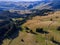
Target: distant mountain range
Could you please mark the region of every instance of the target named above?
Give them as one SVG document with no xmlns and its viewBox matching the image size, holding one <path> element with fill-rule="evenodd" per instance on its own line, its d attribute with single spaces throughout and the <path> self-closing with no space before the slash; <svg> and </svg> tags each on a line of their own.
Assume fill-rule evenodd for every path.
<svg viewBox="0 0 60 45">
<path fill-rule="evenodd" d="M 40 3 L 40 4 L 33 8 L 34 9 L 51 9 L 56 10 L 60 10 L 60 0 L 52 0 L 48 1 L 44 1 Z"/>
<path fill-rule="evenodd" d="M 4 1 L 0 1 L 0 10 L 23 10 L 36 9 L 60 9 L 60 1 L 58 0 L 47 1 L 49 0 L 45 1 L 40 1 L 28 2 L 22 1 L 24 2 L 10 2 L 12 1 L 8 2 Z"/>
<path fill-rule="evenodd" d="M 33 8 L 33 7 L 38 5 L 42 2 L 36 1 L 38 2 L 0 2 L 0 9 L 8 10 L 12 9 L 10 10 L 24 10 Z"/>
</svg>

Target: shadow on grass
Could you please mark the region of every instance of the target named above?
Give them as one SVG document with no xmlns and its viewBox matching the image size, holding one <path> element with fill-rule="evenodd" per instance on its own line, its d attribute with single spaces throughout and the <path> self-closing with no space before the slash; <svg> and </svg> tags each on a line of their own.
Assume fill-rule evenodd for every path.
<svg viewBox="0 0 60 45">
<path fill-rule="evenodd" d="M 12 25 L 12 29 L 10 30 L 10 28 L 11 26 L 9 25 L 4 27 L 4 28 L 0 28 L 0 45 L 2 45 L 3 44 L 3 41 L 4 39 L 12 39 L 12 40 L 19 36 L 19 31 L 22 31 L 22 28 L 17 26 L 16 24 L 14 24 Z M 6 36 L 3 35 L 7 34 Z M 10 30 L 10 31 L 9 30 Z M 9 31 L 9 32 L 8 31 Z M 8 32 L 8 33 L 7 33 Z"/>
<path fill-rule="evenodd" d="M 53 39 L 55 38 L 53 36 L 51 39 L 52 42 L 58 45 L 60 45 L 60 42 L 59 42 Z"/>
</svg>

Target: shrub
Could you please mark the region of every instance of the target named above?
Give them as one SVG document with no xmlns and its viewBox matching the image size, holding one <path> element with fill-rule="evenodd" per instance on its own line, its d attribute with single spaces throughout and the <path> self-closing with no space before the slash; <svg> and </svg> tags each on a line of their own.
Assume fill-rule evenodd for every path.
<svg viewBox="0 0 60 45">
<path fill-rule="evenodd" d="M 25 27 L 26 30 L 31 30 L 27 27 Z"/>
<path fill-rule="evenodd" d="M 50 21 L 54 20 L 52 19 L 51 17 Z"/>
<path fill-rule="evenodd" d="M 59 18 L 57 15 L 56 18 Z"/>
<path fill-rule="evenodd" d="M 30 33 L 37 35 L 36 33 L 31 30 L 30 29 Z"/>
<path fill-rule="evenodd" d="M 46 34 L 50 33 L 48 32 L 43 30 L 43 28 L 38 28 L 37 27 L 36 32 L 44 34 L 44 33 Z"/>
<path fill-rule="evenodd" d="M 21 39 L 22 42 L 25 42 L 23 41 L 25 40 Z"/>
<path fill-rule="evenodd" d="M 43 30 L 43 28 L 38 28 L 37 27 L 36 32 L 40 33 L 44 33 Z"/>
<path fill-rule="evenodd" d="M 59 27 L 58 25 L 57 30 L 60 31 L 60 26 Z"/>
</svg>

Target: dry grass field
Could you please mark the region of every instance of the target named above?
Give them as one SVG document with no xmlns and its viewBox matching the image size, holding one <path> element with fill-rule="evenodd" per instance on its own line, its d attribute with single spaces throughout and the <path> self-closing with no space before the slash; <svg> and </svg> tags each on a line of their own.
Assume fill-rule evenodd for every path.
<svg viewBox="0 0 60 45">
<path fill-rule="evenodd" d="M 11 39 L 10 40 L 9 39 L 5 39 L 3 42 L 4 42 L 3 45 L 8 45 L 9 44 L 9 45 L 60 45 L 60 11 L 57 11 L 54 14 L 48 14 L 47 16 L 36 16 L 32 18 L 31 20 L 27 20 L 27 22 L 23 24 L 21 27 L 23 28 L 23 31 L 19 32 L 19 36 L 11 41 Z M 40 30 L 41 32 L 38 31 L 36 30 Z M 41 30 L 43 30 L 42 32 Z M 26 28 L 28 28 L 26 29 Z M 44 32 L 45 31 L 45 32 Z M 10 44 L 9 43 L 10 43 Z"/>
</svg>

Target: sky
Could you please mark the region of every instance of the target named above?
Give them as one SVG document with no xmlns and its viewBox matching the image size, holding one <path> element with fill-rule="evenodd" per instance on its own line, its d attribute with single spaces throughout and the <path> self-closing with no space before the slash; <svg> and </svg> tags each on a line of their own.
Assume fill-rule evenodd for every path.
<svg viewBox="0 0 60 45">
<path fill-rule="evenodd" d="M 41 0 L 0 0 L 1 1 L 43 1 Z"/>
</svg>

